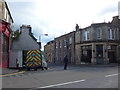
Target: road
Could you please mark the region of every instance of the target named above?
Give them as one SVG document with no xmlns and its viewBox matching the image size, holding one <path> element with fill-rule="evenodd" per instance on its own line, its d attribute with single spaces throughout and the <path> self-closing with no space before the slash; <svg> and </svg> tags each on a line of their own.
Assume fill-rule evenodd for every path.
<svg viewBox="0 0 120 90">
<path fill-rule="evenodd" d="M 32 90 L 43 88 L 118 88 L 118 66 L 79 66 L 69 65 L 67 70 L 63 70 L 63 65 L 50 65 L 48 70 L 43 70 L 45 71 L 40 70 L 34 71 L 28 71 L 24 73 L 15 75 L 2 77 L 2 84 L 3 88 L 32 88 Z"/>
</svg>

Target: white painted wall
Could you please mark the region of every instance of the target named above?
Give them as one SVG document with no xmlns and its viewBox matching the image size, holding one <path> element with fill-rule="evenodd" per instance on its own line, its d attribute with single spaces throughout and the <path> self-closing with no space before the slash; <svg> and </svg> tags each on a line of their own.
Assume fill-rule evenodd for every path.
<svg viewBox="0 0 120 90">
<path fill-rule="evenodd" d="M 15 68 L 16 66 L 16 58 L 17 58 L 19 63 L 19 67 L 23 67 L 22 51 L 24 50 L 39 49 L 39 44 L 36 43 L 38 42 L 34 40 L 29 34 L 29 28 L 24 28 L 26 27 L 22 28 L 22 32 L 18 39 L 19 40 L 16 40 L 13 42 L 11 51 L 10 56 L 9 67 Z"/>
<path fill-rule="evenodd" d="M 22 51 L 16 51 L 18 50 L 14 51 L 11 51 L 10 56 L 9 67 L 12 68 L 16 68 L 16 58 L 18 60 L 19 66 L 20 67 L 24 66 L 23 65 L 22 62 L 23 64 L 22 55 Z"/>
<path fill-rule="evenodd" d="M 19 38 L 17 39 L 19 40 L 14 41 L 13 45 L 12 46 L 12 50 L 24 50 L 35 49 L 39 49 L 39 44 L 37 44 L 37 43 L 29 34 L 29 28 L 26 28 L 22 29 L 22 32 Z"/>
</svg>

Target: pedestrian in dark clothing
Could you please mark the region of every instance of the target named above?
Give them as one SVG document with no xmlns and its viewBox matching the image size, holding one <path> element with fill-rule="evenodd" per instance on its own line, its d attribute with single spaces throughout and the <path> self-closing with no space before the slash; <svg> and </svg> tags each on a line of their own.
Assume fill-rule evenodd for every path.
<svg viewBox="0 0 120 90">
<path fill-rule="evenodd" d="M 68 69 L 67 68 L 68 61 L 67 54 L 64 58 L 64 64 L 65 62 L 64 66 L 64 70 Z"/>
</svg>

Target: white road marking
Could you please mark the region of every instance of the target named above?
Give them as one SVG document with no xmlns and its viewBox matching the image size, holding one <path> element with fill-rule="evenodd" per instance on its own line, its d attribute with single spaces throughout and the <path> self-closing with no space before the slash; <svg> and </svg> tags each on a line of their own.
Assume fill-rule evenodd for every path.
<svg viewBox="0 0 120 90">
<path fill-rule="evenodd" d="M 65 85 L 70 84 L 77 83 L 85 81 L 85 79 L 84 79 L 82 80 L 81 80 L 69 82 L 58 84 L 46 86 L 40 87 L 37 88 L 48 88 L 52 87 Z"/>
<path fill-rule="evenodd" d="M 118 73 L 116 74 L 107 75 L 104 77 L 109 77 L 118 75 Z"/>
</svg>

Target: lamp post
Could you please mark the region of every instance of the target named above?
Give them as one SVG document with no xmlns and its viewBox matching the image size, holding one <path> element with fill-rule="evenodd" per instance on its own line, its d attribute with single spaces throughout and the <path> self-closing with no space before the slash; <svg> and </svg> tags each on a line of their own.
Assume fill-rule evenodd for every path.
<svg viewBox="0 0 120 90">
<path fill-rule="evenodd" d="M 41 40 L 41 36 L 44 35 L 44 36 L 48 36 L 48 34 L 40 34 L 39 39 L 39 43 L 40 43 L 39 48 L 40 50 L 42 45 Z"/>
</svg>

